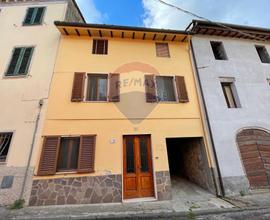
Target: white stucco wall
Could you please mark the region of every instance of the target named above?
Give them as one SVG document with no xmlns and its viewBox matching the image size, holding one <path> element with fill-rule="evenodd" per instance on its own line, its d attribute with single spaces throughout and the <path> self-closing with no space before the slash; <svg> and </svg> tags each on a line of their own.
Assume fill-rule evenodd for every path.
<svg viewBox="0 0 270 220">
<path fill-rule="evenodd" d="M 270 130 L 270 86 L 267 81 L 270 77 L 270 64 L 262 64 L 254 45 L 265 45 L 270 54 L 270 43 L 252 41 L 248 40 L 205 36 L 196 35 L 192 39 L 194 51 L 197 63 L 199 76 L 201 80 L 202 88 L 205 99 L 214 141 L 222 177 L 236 177 L 245 176 L 245 172 L 242 165 L 236 140 L 236 135 L 240 129 L 248 127 L 257 127 Z M 227 107 L 221 86 L 219 77 L 234 77 L 237 93 L 241 104 L 241 108 L 231 109 Z M 210 41 L 222 41 L 229 60 L 215 60 L 210 43 Z"/>
<path fill-rule="evenodd" d="M 0 101 L 1 105 L 0 112 L 0 132 L 7 131 L 15 131 L 7 160 L 7 166 L 25 166 L 33 134 L 34 123 L 38 110 L 38 105 L 39 99 L 47 98 L 54 66 L 60 35 L 53 23 L 56 20 L 64 20 L 67 3 L 63 2 L 47 3 L 40 3 L 0 4 L 1 11 L 0 14 L 0 27 L 1 33 L 0 48 Z M 29 67 L 29 71 L 27 77 L 5 77 L 4 73 L 7 69 L 12 53 L 13 48 L 18 46 L 33 46 L 35 47 L 31 62 Z M 26 26 L 22 25 L 28 7 L 32 6 L 45 6 L 46 8 L 42 25 Z"/>
<path fill-rule="evenodd" d="M 25 170 L 20 168 L 26 167 L 32 141 L 35 123 L 39 108 L 39 99 L 45 99 L 43 107 L 36 140 L 38 142 L 43 122 L 43 116 L 46 110 L 48 93 L 55 62 L 60 36 L 59 32 L 54 25 L 54 20 L 64 20 L 67 6 L 67 1 L 43 2 L 12 3 L 6 4 L 0 3 L 0 75 L 0 132 L 4 132 L 13 131 L 14 133 L 6 162 L 0 164 L 1 173 L 0 178 L 0 184 L 4 175 L 14 175 L 13 189 L 4 189 L 0 190 L 1 204 L 6 204 L 12 202 L 18 197 L 18 193 Z M 18 46 L 34 46 L 35 48 L 29 68 L 28 75 L 24 77 L 4 77 L 12 55 L 13 48 Z M 22 25 L 28 7 L 34 6 L 45 6 L 46 10 L 44 16 L 42 25 L 26 26 Z"/>
</svg>

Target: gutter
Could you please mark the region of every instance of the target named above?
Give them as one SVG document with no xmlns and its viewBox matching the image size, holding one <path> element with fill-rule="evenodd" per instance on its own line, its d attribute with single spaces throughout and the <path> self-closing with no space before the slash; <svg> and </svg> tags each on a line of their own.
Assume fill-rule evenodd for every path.
<svg viewBox="0 0 270 220">
<path fill-rule="evenodd" d="M 116 30 L 129 31 L 151 32 L 156 33 L 178 34 L 187 35 L 189 35 L 192 34 L 187 31 L 176 30 L 170 29 L 165 29 L 147 28 L 143 27 L 125 26 L 116 25 L 98 24 L 83 23 L 75 22 L 71 22 L 55 21 L 54 23 L 56 26 L 71 27 L 91 28 L 102 29 Z"/>
<path fill-rule="evenodd" d="M 19 198 L 19 200 L 22 200 L 23 198 L 24 193 L 27 179 L 27 175 L 29 170 L 31 161 L 34 148 L 35 145 L 36 135 L 38 128 L 39 121 L 40 119 L 41 111 L 43 104 L 43 99 L 40 99 L 39 102 L 39 111 L 37 117 L 35 121 L 35 126 L 33 135 L 32 140 L 31 146 L 29 154 L 26 168 L 25 173 L 23 179 L 23 181 L 21 190 Z"/>
<path fill-rule="evenodd" d="M 202 103 L 202 107 L 204 111 L 205 115 L 206 123 L 207 128 L 209 132 L 210 141 L 211 143 L 214 156 L 215 165 L 216 165 L 217 174 L 218 184 L 220 187 L 220 195 L 218 191 L 219 190 L 216 190 L 217 196 L 225 197 L 225 192 L 220 170 L 219 164 L 215 147 L 213 136 L 209 119 L 209 115 L 207 110 L 206 105 L 204 94 L 202 90 L 202 85 L 199 73 L 198 72 L 198 68 L 196 59 L 194 54 L 194 50 L 192 42 L 192 40 L 190 37 L 190 42 L 191 52 L 195 69 L 195 75 L 197 79 L 199 88 L 198 88 L 201 95 Z M 213 176 L 215 177 L 216 176 L 212 169 L 211 169 Z M 215 178 L 214 179 L 216 188 L 216 182 Z"/>
</svg>

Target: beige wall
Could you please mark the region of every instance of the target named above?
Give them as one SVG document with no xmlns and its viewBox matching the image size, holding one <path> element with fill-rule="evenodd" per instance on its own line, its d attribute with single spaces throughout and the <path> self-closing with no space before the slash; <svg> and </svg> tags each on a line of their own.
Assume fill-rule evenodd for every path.
<svg viewBox="0 0 270 220">
<path fill-rule="evenodd" d="M 59 40 L 59 34 L 53 23 L 56 20 L 60 20 L 64 19 L 67 4 L 63 1 L 52 3 L 31 3 L 9 4 L 0 4 L 1 11 L 0 16 L 1 37 L 0 46 L 0 101 L 1 105 L 0 112 L 0 132 L 10 131 L 14 131 L 14 134 L 8 155 L 7 162 L 3 165 L 21 167 L 26 166 L 31 144 L 35 122 L 38 111 L 38 104 L 40 99 L 45 99 L 44 111 L 46 108 L 46 99 L 48 95 L 49 87 L 53 71 Z M 7 68 L 12 55 L 12 49 L 17 46 L 34 46 L 35 48 L 27 76 L 14 78 L 10 77 L 5 77 L 4 74 Z M 46 10 L 44 16 L 44 20 L 42 25 L 28 26 L 21 26 L 29 6 L 46 6 Z"/>
<path fill-rule="evenodd" d="M 63 36 L 61 42 L 50 93 L 48 110 L 42 135 L 69 135 L 74 136 L 82 134 L 97 134 L 95 166 L 96 171 L 93 175 L 113 173 L 122 173 L 122 145 L 123 135 L 132 134 L 151 134 L 153 156 L 154 170 L 159 171 L 168 170 L 168 166 L 166 146 L 166 137 L 203 137 L 203 131 L 193 75 L 190 62 L 187 43 L 177 43 L 169 42 L 171 58 L 164 58 L 156 57 L 155 50 L 155 42 L 151 41 L 114 39 L 109 38 L 108 55 L 92 55 L 92 39 L 88 37 L 83 37 Z M 74 72 L 103 73 L 119 72 L 119 67 L 136 61 L 136 66 L 129 71 L 120 72 L 120 80 L 123 84 L 126 79 L 129 83 L 133 79 L 140 79 L 143 81 L 144 74 L 148 71 L 143 71 L 133 70 L 142 64 L 138 63 L 148 64 L 158 71 L 159 75 L 180 75 L 185 77 L 190 103 L 169 103 L 151 104 L 145 102 L 144 86 L 132 83 L 125 86 L 122 84 L 120 90 L 120 97 L 121 101 L 118 103 L 93 103 L 89 102 L 75 103 L 70 101 Z M 40 153 L 36 152 L 36 164 L 38 164 Z M 39 151 L 41 150 L 42 140 L 41 141 Z M 53 178 L 61 176 L 56 174 Z M 47 177 L 35 177 L 38 178 L 49 178 Z M 114 139 L 115 143 L 110 142 Z"/>
</svg>

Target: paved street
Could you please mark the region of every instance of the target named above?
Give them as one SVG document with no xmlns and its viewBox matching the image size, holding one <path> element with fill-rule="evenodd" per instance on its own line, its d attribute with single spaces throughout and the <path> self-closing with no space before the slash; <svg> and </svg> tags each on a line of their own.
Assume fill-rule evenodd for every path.
<svg viewBox="0 0 270 220">
<path fill-rule="evenodd" d="M 233 219 L 237 220 L 244 219 L 270 219 L 270 192 L 266 190 L 243 196 L 231 199 L 226 199 L 226 201 L 204 193 L 201 189 L 195 189 L 193 185 L 189 185 L 190 189 L 193 189 L 195 194 L 191 195 L 186 194 L 186 196 L 182 195 L 183 200 L 177 199 L 174 198 L 172 201 L 157 202 L 123 203 L 119 204 L 74 205 L 35 207 L 28 207 L 18 210 L 11 210 L 4 208 L 0 208 L 0 219 L 6 220 L 10 219 L 17 220 L 24 220 L 29 219 L 33 220 L 52 219 L 56 220 L 61 219 L 145 219 L 200 219 L 204 220 L 218 219 L 222 220 Z"/>
</svg>

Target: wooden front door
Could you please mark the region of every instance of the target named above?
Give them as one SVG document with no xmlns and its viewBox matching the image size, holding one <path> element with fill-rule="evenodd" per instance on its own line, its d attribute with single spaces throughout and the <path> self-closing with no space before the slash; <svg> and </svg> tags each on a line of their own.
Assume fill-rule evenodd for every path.
<svg viewBox="0 0 270 220">
<path fill-rule="evenodd" d="M 151 146 L 150 135 L 145 135 L 133 136 L 124 136 L 124 156 L 123 160 L 124 174 L 124 199 L 138 198 L 145 197 L 153 197 L 154 195 L 153 173 L 152 164 L 151 150 Z"/>
</svg>

